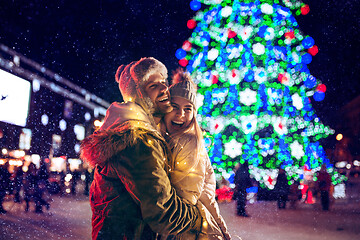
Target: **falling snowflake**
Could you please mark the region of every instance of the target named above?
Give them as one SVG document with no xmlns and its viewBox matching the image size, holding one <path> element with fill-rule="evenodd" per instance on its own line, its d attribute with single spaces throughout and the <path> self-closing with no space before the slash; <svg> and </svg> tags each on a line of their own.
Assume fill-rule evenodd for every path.
<svg viewBox="0 0 360 240">
<path fill-rule="evenodd" d="M 234 139 L 232 139 L 232 140 L 224 144 L 224 148 L 225 148 L 224 154 L 230 156 L 228 157 L 234 158 L 242 154 L 242 144 L 238 142 Z"/>
<path fill-rule="evenodd" d="M 257 119 L 256 115 L 251 115 L 247 116 L 241 116 L 240 118 L 241 122 L 241 126 L 244 133 L 247 134 L 252 133 L 256 131 L 257 123 Z"/>
<path fill-rule="evenodd" d="M 287 119 L 282 117 L 275 117 L 273 120 L 273 125 L 274 129 L 279 135 L 283 135 L 288 133 L 288 130 L 286 125 Z"/>
<path fill-rule="evenodd" d="M 240 34 L 240 35 L 243 41 L 245 41 L 249 38 L 250 38 L 252 31 L 253 33 L 253 28 L 250 26 L 246 26 L 242 28 L 241 27 Z"/>
<path fill-rule="evenodd" d="M 209 129 L 211 134 L 216 134 L 222 131 L 224 127 L 224 120 L 221 118 L 213 119 L 215 118 L 210 118 L 209 121 L 210 125 L 210 129 Z"/>
<path fill-rule="evenodd" d="M 248 87 L 246 90 L 242 91 L 239 93 L 240 97 L 240 102 L 247 106 L 249 106 L 253 104 L 257 101 L 256 94 L 257 96 L 257 92 L 249 89 Z"/>
<path fill-rule="evenodd" d="M 264 45 L 260 43 L 257 43 L 253 45 L 253 52 L 257 55 L 261 55 L 265 53 L 265 47 Z"/>
<path fill-rule="evenodd" d="M 302 158 L 305 154 L 303 150 L 303 146 L 297 141 L 294 141 L 294 142 L 290 144 L 291 154 L 293 156 L 297 159 L 298 159 Z"/>
<path fill-rule="evenodd" d="M 293 107 L 294 105 L 298 111 L 299 110 L 303 108 L 303 102 L 301 98 L 298 94 L 299 93 L 296 93 L 293 95 L 292 96 Z"/>
<path fill-rule="evenodd" d="M 256 69 L 255 72 L 255 78 L 256 82 L 258 82 L 260 84 L 266 81 L 267 79 L 267 74 L 264 68 L 260 67 Z"/>
</svg>

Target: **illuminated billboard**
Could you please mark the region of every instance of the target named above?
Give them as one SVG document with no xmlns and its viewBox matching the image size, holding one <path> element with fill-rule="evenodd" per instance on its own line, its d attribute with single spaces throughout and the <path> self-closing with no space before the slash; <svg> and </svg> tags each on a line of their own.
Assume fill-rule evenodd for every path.
<svg viewBox="0 0 360 240">
<path fill-rule="evenodd" d="M 23 79 L 0 69 L 0 121 L 13 124 L 20 126 L 25 127 L 28 115 L 29 109 L 29 105 L 31 86 L 30 82 Z"/>
</svg>

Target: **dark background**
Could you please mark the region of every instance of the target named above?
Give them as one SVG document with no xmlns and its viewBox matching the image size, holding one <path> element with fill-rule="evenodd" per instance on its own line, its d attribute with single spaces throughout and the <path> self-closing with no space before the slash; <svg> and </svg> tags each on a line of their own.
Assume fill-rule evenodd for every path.
<svg viewBox="0 0 360 240">
<path fill-rule="evenodd" d="M 110 102 L 122 100 L 113 76 L 118 66 L 146 56 L 152 56 L 165 63 L 170 72 L 178 67 L 175 52 L 191 34 L 192 30 L 187 29 L 186 22 L 196 13 L 189 8 L 190 0 L 77 0 L 64 0 L 60 1 L 44 0 L 2 0 L 0 4 L 0 42 L 20 53 Z M 312 75 L 321 80 L 327 87 L 325 99 L 321 102 L 313 101 L 313 105 L 322 122 L 336 129 L 336 124 L 339 120 L 336 114 L 340 108 L 360 94 L 359 63 L 359 53 L 360 5 L 359 0 L 342 1 L 338 0 L 304 0 L 310 7 L 310 13 L 306 16 L 301 15 L 296 18 L 303 33 L 314 38 L 319 51 L 308 66 Z"/>
</svg>

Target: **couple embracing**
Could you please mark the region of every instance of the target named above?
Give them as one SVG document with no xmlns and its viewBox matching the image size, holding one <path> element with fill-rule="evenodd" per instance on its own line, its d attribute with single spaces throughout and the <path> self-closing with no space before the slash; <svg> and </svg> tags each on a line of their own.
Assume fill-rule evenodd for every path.
<svg viewBox="0 0 360 240">
<path fill-rule="evenodd" d="M 225 222 L 221 216 L 215 197 L 215 176 L 203 144 L 202 133 L 196 119 L 196 87 L 188 74 L 180 70 L 176 71 L 172 78 L 172 85 L 168 88 L 167 79 L 167 70 L 163 63 L 150 56 L 119 67 L 115 76 L 125 103 L 114 103 L 109 107 L 102 127 L 82 142 L 81 157 L 95 168 L 94 178 L 90 191 L 90 200 L 92 212 L 92 239 L 230 239 Z"/>
</svg>

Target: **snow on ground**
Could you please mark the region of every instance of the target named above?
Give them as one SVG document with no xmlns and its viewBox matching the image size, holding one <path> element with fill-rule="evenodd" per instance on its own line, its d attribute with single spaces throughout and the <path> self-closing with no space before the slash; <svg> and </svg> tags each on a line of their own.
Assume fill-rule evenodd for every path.
<svg viewBox="0 0 360 240">
<path fill-rule="evenodd" d="M 281 210 L 277 209 L 276 202 L 266 202 L 262 201 L 247 205 L 247 210 L 250 218 L 239 217 L 235 215 L 235 211 L 236 207 L 235 202 L 220 204 L 220 210 L 227 224 L 231 234 L 234 239 L 253 240 L 260 240 L 264 239 L 275 240 L 283 240 L 287 239 L 296 240 L 305 240 L 309 239 L 314 240 L 339 240 L 349 240 L 360 239 L 360 210 L 359 205 L 349 205 L 342 203 L 335 203 L 330 211 L 326 212 L 319 209 L 317 205 L 310 205 L 300 204 L 297 209 L 289 209 Z"/>
<path fill-rule="evenodd" d="M 247 210 L 251 217 L 247 218 L 235 216 L 235 202 L 225 203 L 220 203 L 220 210 L 228 226 L 233 239 L 254 240 L 340 240 L 351 240 L 360 239 L 360 190 L 358 185 L 352 187 L 348 192 L 353 194 L 346 199 L 336 200 L 332 205 L 330 211 L 326 212 L 322 211 L 318 203 L 313 205 L 300 203 L 296 209 L 289 209 L 281 210 L 277 209 L 276 202 L 270 201 L 260 201 L 247 205 Z M 76 196 L 53 196 L 53 200 L 49 211 L 45 210 L 43 214 L 37 214 L 33 212 L 34 208 L 32 204 L 30 212 L 24 213 L 25 203 L 21 204 L 15 203 L 9 197 L 3 206 L 9 212 L 0 216 L 0 239 L 44 239 L 48 240 L 57 239 L 67 239 L 86 240 L 91 239 L 91 212 L 87 196 L 79 194 Z"/>
<path fill-rule="evenodd" d="M 351 240 L 360 239 L 360 178 L 349 180 L 347 185 L 347 198 L 335 200 L 330 206 L 330 211 L 322 211 L 319 202 L 312 204 L 299 203 L 296 209 L 287 209 L 279 210 L 275 201 L 260 201 L 247 205 L 247 212 L 252 217 L 246 218 L 236 216 L 236 202 L 226 203 L 221 203 L 220 206 L 221 213 L 227 223 L 234 240 L 240 237 L 244 240 L 258 240 L 262 239 L 273 240 L 340 240 Z"/>
<path fill-rule="evenodd" d="M 34 213 L 34 206 L 33 202 L 29 212 L 25 212 L 25 203 L 20 204 L 9 201 L 5 202 L 4 207 L 8 212 L 6 214 L 0 215 L 0 239 L 32 239 L 36 240 L 69 239 L 80 240 L 91 239 L 91 212 L 88 198 L 84 196 L 75 197 L 69 196 L 64 197 L 54 196 L 49 211 L 45 210 L 43 214 Z"/>
</svg>

